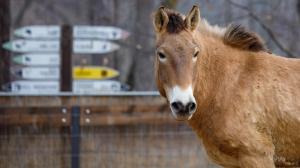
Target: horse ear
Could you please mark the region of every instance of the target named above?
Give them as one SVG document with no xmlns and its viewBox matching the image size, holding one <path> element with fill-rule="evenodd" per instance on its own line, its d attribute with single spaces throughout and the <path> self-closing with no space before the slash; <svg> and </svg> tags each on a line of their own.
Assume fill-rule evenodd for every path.
<svg viewBox="0 0 300 168">
<path fill-rule="evenodd" d="M 165 10 L 165 6 L 164 8 L 163 6 L 159 8 L 155 13 L 153 19 L 153 24 L 156 31 L 157 32 L 162 32 L 166 29 L 167 23 L 168 25 L 169 20 L 168 16 Z"/>
<path fill-rule="evenodd" d="M 186 28 L 189 30 L 194 31 L 197 27 L 200 20 L 200 10 L 198 6 L 196 5 L 194 5 L 188 15 L 186 16 L 185 21 Z"/>
</svg>

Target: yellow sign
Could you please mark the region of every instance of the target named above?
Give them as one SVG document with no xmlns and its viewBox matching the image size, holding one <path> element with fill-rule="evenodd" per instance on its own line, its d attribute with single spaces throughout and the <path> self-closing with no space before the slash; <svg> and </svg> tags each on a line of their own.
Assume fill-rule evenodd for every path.
<svg viewBox="0 0 300 168">
<path fill-rule="evenodd" d="M 90 66 L 86 67 L 74 67 L 73 70 L 73 79 L 98 79 L 98 80 L 102 79 L 106 79 L 116 77 L 119 75 L 119 72 L 113 69 L 106 67 L 97 66 L 93 67 L 94 66 Z"/>
</svg>

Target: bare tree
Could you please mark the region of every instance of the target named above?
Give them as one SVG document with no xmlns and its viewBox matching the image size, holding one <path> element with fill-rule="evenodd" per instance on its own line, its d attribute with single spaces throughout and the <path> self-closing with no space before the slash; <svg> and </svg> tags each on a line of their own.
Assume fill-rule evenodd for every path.
<svg viewBox="0 0 300 168">
<path fill-rule="evenodd" d="M 276 45 L 279 49 L 280 49 L 285 53 L 286 53 L 288 57 L 295 58 L 297 57 L 293 54 L 292 52 L 283 45 L 281 43 L 277 38 L 275 34 L 273 32 L 264 22 L 261 18 L 254 13 L 246 6 L 244 6 L 235 2 L 231 0 L 225 0 L 228 2 L 233 6 L 243 10 L 247 11 L 249 16 L 250 17 L 258 23 L 265 31 Z"/>
<path fill-rule="evenodd" d="M 13 21 L 13 26 L 18 27 L 20 26 L 21 21 L 22 21 L 25 14 L 25 13 L 31 5 L 33 1 L 34 0 L 27 0 L 25 1 L 24 2 L 24 3 L 22 7 L 19 11 L 14 22 Z"/>
<path fill-rule="evenodd" d="M 297 9 L 298 15 L 300 18 L 300 0 L 297 0 Z"/>
</svg>

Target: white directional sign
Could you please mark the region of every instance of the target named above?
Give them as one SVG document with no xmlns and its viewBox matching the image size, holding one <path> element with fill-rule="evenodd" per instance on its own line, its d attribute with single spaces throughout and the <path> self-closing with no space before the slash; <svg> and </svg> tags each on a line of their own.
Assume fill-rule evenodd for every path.
<svg viewBox="0 0 300 168">
<path fill-rule="evenodd" d="M 14 81 L 9 84 L 5 85 L 6 88 L 10 88 L 12 92 L 17 93 L 43 94 L 55 94 L 59 92 L 60 90 L 60 84 L 58 80 L 35 81 L 33 81 L 35 80 L 20 80 L 18 81 Z M 84 94 L 93 93 L 110 92 L 121 91 L 121 83 L 117 81 L 108 80 L 100 81 L 92 80 L 88 81 L 84 80 L 74 80 L 73 83 L 73 92 L 76 93 Z"/>
<path fill-rule="evenodd" d="M 4 48 L 11 51 L 23 53 L 32 52 L 39 52 L 48 53 L 59 52 L 60 48 L 59 41 L 55 40 L 13 40 L 15 41 L 8 42 L 3 45 Z M 82 53 L 93 54 L 100 53 L 98 54 L 108 53 L 113 51 L 119 49 L 119 46 L 116 44 L 108 41 L 94 40 L 74 40 L 73 47 L 73 48 L 74 53 Z"/>
<path fill-rule="evenodd" d="M 47 40 L 43 41 L 39 40 L 15 40 L 13 41 L 4 43 L 3 47 L 8 50 L 16 52 L 59 52 L 60 44 L 59 46 L 59 41 Z"/>
<path fill-rule="evenodd" d="M 128 32 L 116 27 L 106 26 L 75 26 L 73 32 L 73 37 L 76 38 L 95 38 L 99 39 L 116 40 L 128 38 L 129 34 Z"/>
<path fill-rule="evenodd" d="M 73 49 L 74 53 L 85 54 L 104 53 L 108 53 L 119 49 L 120 48 L 119 45 L 116 44 L 108 41 L 92 40 L 75 40 L 73 44 Z"/>
<path fill-rule="evenodd" d="M 23 65 L 32 66 L 42 66 L 40 65 L 49 66 L 58 66 L 60 63 L 60 59 L 59 54 L 44 54 L 26 53 L 28 54 L 19 55 L 14 57 L 13 60 L 15 63 Z"/>
<path fill-rule="evenodd" d="M 17 69 L 13 71 L 14 75 L 15 75 L 21 78 L 26 79 L 59 79 L 60 73 L 59 68 L 51 67 L 25 67 L 23 68 Z"/>
<path fill-rule="evenodd" d="M 52 39 L 56 39 L 60 38 L 60 28 L 61 30 L 60 26 L 26 26 L 15 30 L 14 33 L 16 36 L 24 38 L 43 38 Z"/>
<path fill-rule="evenodd" d="M 10 83 L 8 87 L 12 89 L 10 90 L 15 93 L 28 93 L 32 94 L 51 93 L 57 93 L 60 91 L 59 86 L 59 82 L 57 81 L 31 81 L 22 80 L 18 81 L 15 81 Z"/>
<path fill-rule="evenodd" d="M 108 26 L 74 26 L 73 29 L 73 37 L 76 38 L 87 38 L 100 39 L 115 40 L 124 39 L 128 37 L 129 33 L 126 31 L 116 27 Z M 36 25 L 34 26 L 29 26 L 23 27 L 18 29 L 14 32 L 16 36 L 24 38 L 30 38 L 37 39 L 35 38 L 48 39 L 56 39 L 60 38 L 61 34 L 61 30 L 60 26 L 48 26 Z"/>
<path fill-rule="evenodd" d="M 109 80 L 105 80 L 101 81 L 97 80 L 74 80 L 73 83 L 73 92 L 78 93 L 95 93 L 111 91 L 121 91 L 121 83 L 117 81 Z"/>
</svg>

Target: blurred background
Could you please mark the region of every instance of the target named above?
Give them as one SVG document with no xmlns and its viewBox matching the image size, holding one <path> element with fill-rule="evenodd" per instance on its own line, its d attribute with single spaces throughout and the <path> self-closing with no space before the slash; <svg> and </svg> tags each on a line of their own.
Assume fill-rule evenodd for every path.
<svg viewBox="0 0 300 168">
<path fill-rule="evenodd" d="M 130 32 L 130 36 L 126 39 L 116 42 L 121 46 L 120 49 L 114 52 L 100 56 L 96 54 L 92 56 L 73 54 L 73 65 L 79 65 L 83 64 L 92 65 L 103 65 L 111 67 L 119 71 L 120 73 L 118 80 L 129 85 L 132 90 L 156 90 L 153 74 L 154 42 L 155 38 L 152 26 L 151 13 L 161 5 L 177 10 L 185 14 L 189 11 L 193 4 L 197 3 L 200 4 L 202 18 L 206 18 L 211 24 L 217 24 L 221 26 L 225 26 L 231 23 L 240 24 L 261 35 L 271 51 L 277 54 L 290 57 L 295 57 L 300 55 L 300 49 L 298 40 L 300 35 L 300 0 L 294 0 L 285 1 L 277 0 L 268 1 L 264 0 L 220 0 L 216 1 L 212 0 L 110 0 L 89 0 L 85 1 L 69 0 L 11 0 L 11 29 L 14 30 L 19 27 L 31 25 L 59 25 L 63 24 L 78 25 L 106 25 L 119 27 Z"/>
<path fill-rule="evenodd" d="M 74 168 L 81 167 L 87 168 L 102 167 L 114 168 L 119 167 L 123 168 L 144 167 L 213 168 L 217 167 L 207 157 L 201 143 L 186 123 L 175 122 L 171 116 L 169 109 L 165 105 L 165 101 L 156 94 L 151 92 L 148 96 L 126 97 L 116 98 L 112 96 L 96 97 L 90 98 L 83 94 L 78 97 L 62 97 L 58 96 L 33 98 L 25 95 L 12 97 L 1 94 L 0 101 L 0 168 L 11 168 L 70 167 Z M 130 33 L 127 38 L 111 41 L 119 46 L 117 50 L 103 54 L 86 54 L 72 53 L 72 66 L 103 66 L 111 68 L 120 73 L 111 80 L 118 81 L 127 86 L 125 90 L 134 91 L 156 91 L 153 69 L 155 37 L 152 26 L 151 13 L 161 5 L 174 9 L 186 14 L 195 3 L 200 5 L 201 17 L 206 19 L 212 24 L 223 26 L 233 23 L 242 25 L 262 36 L 268 47 L 273 53 L 288 57 L 300 57 L 300 44 L 298 40 L 300 36 L 300 0 L 274 0 L 270 1 L 264 0 L 21 0 L 4 0 L 9 2 L 9 19 L 9 40 L 21 39 L 13 33 L 17 29 L 25 26 L 40 25 L 65 25 L 114 26 Z M 20 53 L 5 50 L 9 60 L 5 62 L 2 56 L 0 82 L 20 80 L 20 77 L 3 75 L 7 69 L 3 69 L 4 65 L 9 64 L 11 68 L 24 67 L 12 59 Z M 72 119 L 78 117 L 71 106 L 77 105 L 81 115 L 80 122 L 79 132 L 75 133 Z M 74 151 L 74 140 L 81 149 Z M 3 25 L 0 25 L 0 33 L 3 32 Z"/>
</svg>

